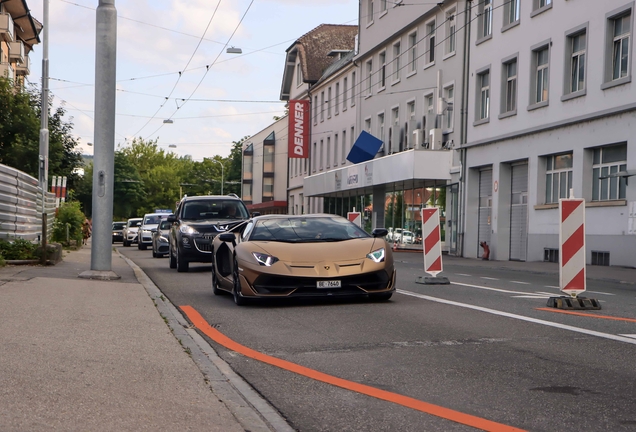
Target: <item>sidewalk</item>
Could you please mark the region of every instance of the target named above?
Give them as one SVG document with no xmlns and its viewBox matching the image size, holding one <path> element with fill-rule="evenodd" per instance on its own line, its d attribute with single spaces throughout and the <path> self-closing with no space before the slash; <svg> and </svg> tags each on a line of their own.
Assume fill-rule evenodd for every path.
<svg viewBox="0 0 636 432">
<path fill-rule="evenodd" d="M 206 355 L 194 353 L 181 337 L 189 338 L 183 328 L 168 327 L 165 313 L 154 304 L 145 287 L 137 279 L 134 270 L 117 252 L 113 252 L 112 270 L 122 278 L 116 281 L 80 280 L 77 274 L 90 269 L 90 244 L 77 251 L 64 253 L 64 261 L 54 266 L 10 266 L 0 269 L 0 431 L 80 430 L 103 431 L 174 431 L 179 430 L 236 432 L 247 430 L 273 430 L 253 411 L 246 414 L 246 404 L 230 394 L 233 388 Z M 201 364 L 203 356 L 208 362 L 208 374 L 202 373 Z M 213 392 L 217 388 L 228 390 L 223 397 Z"/>
</svg>

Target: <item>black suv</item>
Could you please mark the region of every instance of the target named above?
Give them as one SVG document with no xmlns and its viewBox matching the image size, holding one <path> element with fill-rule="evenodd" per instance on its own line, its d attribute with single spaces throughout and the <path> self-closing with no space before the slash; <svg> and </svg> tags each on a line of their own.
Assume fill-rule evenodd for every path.
<svg viewBox="0 0 636 432">
<path fill-rule="evenodd" d="M 248 209 L 240 198 L 233 194 L 225 196 L 198 196 L 186 197 L 181 200 L 174 215 L 169 216 L 167 220 L 172 223 L 169 238 L 170 249 L 169 253 L 170 261 L 170 268 L 176 268 L 180 272 L 188 272 L 189 262 L 212 262 L 211 252 L 212 240 L 216 235 L 233 227 L 250 217 Z"/>
</svg>

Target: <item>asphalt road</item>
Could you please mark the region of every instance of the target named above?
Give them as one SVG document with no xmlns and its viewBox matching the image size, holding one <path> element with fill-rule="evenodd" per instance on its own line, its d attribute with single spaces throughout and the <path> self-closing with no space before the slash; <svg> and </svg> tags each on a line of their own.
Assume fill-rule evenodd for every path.
<svg viewBox="0 0 636 432">
<path fill-rule="evenodd" d="M 570 315 L 543 310 L 548 296 L 558 294 L 558 274 L 475 266 L 473 261 L 458 259 L 445 259 L 445 273 L 452 285 L 421 285 L 414 281 L 424 273 L 420 254 L 397 253 L 398 291 L 388 303 L 375 303 L 359 300 L 261 302 L 244 307 L 235 306 L 230 296 L 212 295 L 210 265 L 191 264 L 189 273 L 178 273 L 168 267 L 168 258 L 153 259 L 150 251 L 119 247 L 120 251 L 137 263 L 176 306 L 188 305 L 196 309 L 211 326 L 240 345 L 312 370 L 304 375 L 239 354 L 206 337 L 225 361 L 286 417 L 291 426 L 301 431 L 461 431 L 479 428 L 498 430 L 507 427 L 536 431 L 636 431 L 636 285 L 588 280 L 588 296 L 600 300 L 604 310 L 584 312 L 596 316 L 608 316 L 615 319 Z M 369 387 L 355 388 L 356 383 Z"/>
</svg>

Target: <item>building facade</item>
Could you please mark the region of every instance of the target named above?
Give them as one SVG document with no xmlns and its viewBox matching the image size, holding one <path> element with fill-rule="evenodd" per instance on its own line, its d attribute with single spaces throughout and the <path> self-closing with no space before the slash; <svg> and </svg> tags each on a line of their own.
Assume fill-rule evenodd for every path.
<svg viewBox="0 0 636 432">
<path fill-rule="evenodd" d="M 22 88 L 24 84 L 24 77 L 30 73 L 29 66 L 29 54 L 35 44 L 40 43 L 39 34 L 43 26 L 35 19 L 31 15 L 25 0 L 5 0 L 0 3 L 0 76 L 11 80 L 17 88 Z"/>
<path fill-rule="evenodd" d="M 620 0 L 588 1 L 513 0 L 508 2 L 481 2 L 471 38 L 468 142 L 465 146 L 465 257 L 481 257 L 480 242 L 490 244 L 490 259 L 531 261 L 546 260 L 558 261 L 559 237 L 559 199 L 572 196 L 586 199 L 586 238 L 587 260 L 589 264 L 636 266 L 636 231 L 634 226 L 636 186 L 628 184 L 627 177 L 611 177 L 636 166 L 633 126 L 636 121 L 636 89 L 632 82 L 634 1 Z"/>
</svg>

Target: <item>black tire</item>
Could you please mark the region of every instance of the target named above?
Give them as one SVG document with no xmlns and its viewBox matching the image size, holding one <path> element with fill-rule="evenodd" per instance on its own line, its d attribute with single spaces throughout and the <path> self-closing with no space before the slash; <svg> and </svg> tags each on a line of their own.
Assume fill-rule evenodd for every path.
<svg viewBox="0 0 636 432">
<path fill-rule="evenodd" d="M 177 250 L 176 265 L 177 271 L 180 272 L 188 272 L 189 268 L 189 263 L 183 257 L 181 253 Z"/>
<path fill-rule="evenodd" d="M 177 268 L 177 264 L 176 259 L 173 254 L 171 249 L 171 251 L 169 253 L 169 266 L 172 270 L 173 269 Z"/>
<path fill-rule="evenodd" d="M 153 247 L 152 254 L 153 258 L 159 258 L 159 254 L 157 254 L 154 250 L 154 249 Z"/>
<path fill-rule="evenodd" d="M 384 292 L 386 293 L 370 294 L 369 293 L 369 298 L 371 301 L 378 302 L 388 301 L 392 296 L 393 292 Z"/>
<path fill-rule="evenodd" d="M 123 242 L 123 246 L 125 247 L 129 247 L 130 245 L 130 243 L 124 240 Z"/>
<path fill-rule="evenodd" d="M 234 301 L 237 306 L 243 306 L 247 304 L 248 300 L 240 294 L 240 279 L 238 268 L 238 264 L 234 258 L 233 271 L 233 288 L 232 292 Z"/>
</svg>

